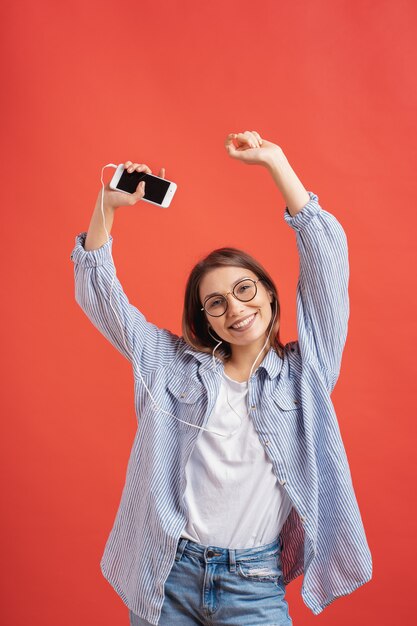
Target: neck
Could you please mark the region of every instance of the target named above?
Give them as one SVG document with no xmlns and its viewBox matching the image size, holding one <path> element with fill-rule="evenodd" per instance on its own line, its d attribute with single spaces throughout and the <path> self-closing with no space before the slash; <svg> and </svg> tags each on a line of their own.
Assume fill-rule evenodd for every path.
<svg viewBox="0 0 417 626">
<path fill-rule="evenodd" d="M 255 371 L 267 354 L 270 348 L 270 343 L 267 344 L 260 354 L 260 351 L 265 341 L 264 337 L 263 340 L 255 345 L 245 346 L 232 345 L 232 354 L 225 366 L 226 373 L 229 371 L 239 375 L 246 380 L 248 378 L 252 368 L 252 373 Z M 254 365 L 255 358 L 256 361 Z"/>
</svg>

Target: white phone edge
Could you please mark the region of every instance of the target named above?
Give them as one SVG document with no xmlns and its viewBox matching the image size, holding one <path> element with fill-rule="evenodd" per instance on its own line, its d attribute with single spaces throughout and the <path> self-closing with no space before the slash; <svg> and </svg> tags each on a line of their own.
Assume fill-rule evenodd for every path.
<svg viewBox="0 0 417 626">
<path fill-rule="evenodd" d="M 164 208 L 168 208 L 177 189 L 177 184 L 173 182 L 166 179 L 161 179 L 170 183 L 170 184 L 164 197 L 162 204 L 157 203 L 145 198 L 145 196 L 142 200 L 159 207 Z M 117 188 L 117 185 L 121 177 L 124 170 L 124 163 L 119 164 L 108 186 L 113 190 L 117 191 L 131 195 L 130 193 L 123 190 Z M 151 175 L 155 177 L 160 178 L 153 174 Z"/>
</svg>

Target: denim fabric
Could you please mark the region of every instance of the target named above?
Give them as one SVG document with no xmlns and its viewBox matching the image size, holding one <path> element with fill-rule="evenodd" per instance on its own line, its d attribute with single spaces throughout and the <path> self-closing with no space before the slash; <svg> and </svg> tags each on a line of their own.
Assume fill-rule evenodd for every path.
<svg viewBox="0 0 417 626">
<path fill-rule="evenodd" d="M 181 538 L 178 545 L 174 563 L 165 585 L 165 597 L 158 626 L 189 626 L 193 625 L 214 626 L 292 626 L 285 597 L 285 586 L 282 576 L 280 543 L 276 542 L 255 548 L 234 550 L 215 546 L 206 546 Z M 129 610 L 130 626 L 148 626 L 150 624 Z"/>
</svg>

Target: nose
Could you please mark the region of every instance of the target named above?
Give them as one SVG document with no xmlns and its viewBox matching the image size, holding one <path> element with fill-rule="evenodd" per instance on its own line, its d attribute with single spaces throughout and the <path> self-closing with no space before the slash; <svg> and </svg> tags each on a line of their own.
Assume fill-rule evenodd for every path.
<svg viewBox="0 0 417 626">
<path fill-rule="evenodd" d="M 234 297 L 232 293 L 230 293 L 226 295 L 226 296 L 228 303 L 228 313 L 230 317 L 234 314 L 235 314 L 244 310 L 244 307 L 245 303 L 239 300 L 235 297 Z"/>
</svg>

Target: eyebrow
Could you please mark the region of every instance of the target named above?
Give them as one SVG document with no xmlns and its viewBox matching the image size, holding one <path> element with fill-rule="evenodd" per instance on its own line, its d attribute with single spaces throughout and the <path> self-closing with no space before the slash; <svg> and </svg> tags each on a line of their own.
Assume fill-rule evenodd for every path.
<svg viewBox="0 0 417 626">
<path fill-rule="evenodd" d="M 241 281 L 245 279 L 249 279 L 254 280 L 252 277 L 248 276 L 243 276 L 232 283 L 232 290 L 236 284 Z M 217 295 L 223 295 L 218 292 L 214 292 L 207 295 L 203 298 L 203 302 L 205 302 L 209 297 Z"/>
</svg>

